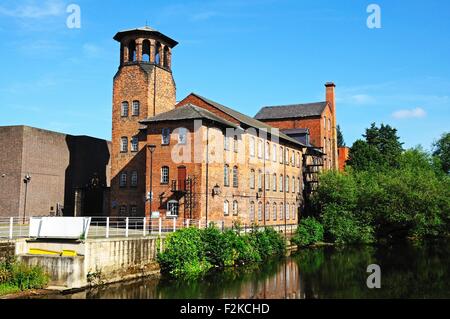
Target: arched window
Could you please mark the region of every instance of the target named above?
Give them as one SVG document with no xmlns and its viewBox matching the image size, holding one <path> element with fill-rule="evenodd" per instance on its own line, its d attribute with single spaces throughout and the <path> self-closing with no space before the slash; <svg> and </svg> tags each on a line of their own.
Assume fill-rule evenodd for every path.
<svg viewBox="0 0 450 319">
<path fill-rule="evenodd" d="M 131 145 L 131 152 L 138 152 L 139 150 L 139 140 L 137 136 L 133 137 L 132 136 Z"/>
<path fill-rule="evenodd" d="M 327 119 L 325 115 L 324 117 L 324 130 L 326 130 L 327 126 Z"/>
<path fill-rule="evenodd" d="M 133 171 L 131 175 L 131 187 L 137 187 L 138 185 L 138 173 L 137 171 Z"/>
<path fill-rule="evenodd" d="M 292 210 L 292 214 L 291 216 L 292 220 L 296 220 L 297 211 L 296 210 L 296 205 L 294 204 L 291 205 Z"/>
<path fill-rule="evenodd" d="M 127 101 L 123 101 L 125 102 L 122 102 L 121 107 L 121 117 L 128 117 L 129 113 L 129 103 Z"/>
<path fill-rule="evenodd" d="M 277 162 L 277 145 L 275 144 L 273 144 L 272 149 L 272 160 L 273 162 Z"/>
<path fill-rule="evenodd" d="M 279 153 L 280 160 L 279 158 L 281 164 L 283 164 L 283 159 L 284 151 L 283 147 L 280 147 L 280 153 L 279 151 L 280 155 Z"/>
<path fill-rule="evenodd" d="M 300 168 L 301 166 L 301 156 L 300 152 L 297 152 L 297 167 Z"/>
<path fill-rule="evenodd" d="M 139 116 L 140 114 L 140 102 L 136 100 L 137 101 L 133 101 L 132 114 L 132 116 Z"/>
<path fill-rule="evenodd" d="M 279 188 L 280 192 L 283 192 L 284 186 L 283 188 L 284 183 L 284 179 L 283 175 L 280 175 L 279 182 Z"/>
<path fill-rule="evenodd" d="M 252 202 L 250 204 L 250 210 L 249 214 L 250 222 L 253 223 L 255 222 L 255 204 L 256 203 Z"/>
<path fill-rule="evenodd" d="M 233 216 L 238 216 L 239 212 L 238 207 L 238 203 L 237 201 L 233 201 Z"/>
<path fill-rule="evenodd" d="M 301 180 L 299 176 L 297 179 L 297 192 L 300 193 L 301 193 L 302 189 Z"/>
<path fill-rule="evenodd" d="M 165 68 L 169 68 L 170 67 L 169 64 L 169 48 L 166 46 L 165 45 L 163 52 L 163 65 Z"/>
<path fill-rule="evenodd" d="M 265 175 L 265 187 L 266 191 L 269 191 L 270 189 L 270 174 L 267 172 Z"/>
<path fill-rule="evenodd" d="M 255 189 L 255 170 L 252 169 L 250 173 L 250 187 L 251 189 Z"/>
<path fill-rule="evenodd" d="M 296 191 L 296 181 L 294 175 L 292 178 L 292 193 L 295 193 Z"/>
<path fill-rule="evenodd" d="M 284 203 L 280 203 L 279 216 L 279 220 L 283 220 L 284 218 L 283 214 L 284 208 Z"/>
<path fill-rule="evenodd" d="M 268 142 L 266 143 L 265 154 L 265 158 L 268 162 L 270 159 L 270 143 Z"/>
<path fill-rule="evenodd" d="M 277 179 L 277 175 L 275 172 L 273 175 L 272 183 L 273 191 L 276 192 L 277 190 L 277 185 L 278 181 Z"/>
<path fill-rule="evenodd" d="M 288 204 L 286 204 L 286 219 L 289 220 L 290 218 L 290 205 Z"/>
<path fill-rule="evenodd" d="M 229 216 L 229 203 L 226 199 L 224 202 L 224 209 L 223 207 L 224 216 Z"/>
<path fill-rule="evenodd" d="M 122 153 L 124 153 L 128 152 L 128 138 L 126 137 L 121 137 L 120 149 Z"/>
<path fill-rule="evenodd" d="M 262 185 L 263 174 L 261 170 L 259 170 L 258 173 L 258 191 L 261 191 L 263 186 Z"/>
<path fill-rule="evenodd" d="M 154 58 L 155 64 L 160 65 L 161 61 L 161 52 L 160 54 L 161 49 L 161 45 L 158 41 L 155 46 L 155 60 Z"/>
<path fill-rule="evenodd" d="M 262 202 L 259 202 L 258 205 L 258 221 L 262 221 L 263 219 L 261 218 L 263 218 L 262 214 L 263 206 Z"/>
<path fill-rule="evenodd" d="M 238 186 L 238 168 L 239 167 L 235 166 L 233 168 L 233 186 L 234 188 L 238 188 L 239 184 Z"/>
<path fill-rule="evenodd" d="M 266 221 L 270 221 L 270 204 L 268 201 L 266 204 L 265 215 L 265 219 Z"/>
<path fill-rule="evenodd" d="M 229 187 L 230 186 L 229 173 L 229 165 L 225 164 L 227 165 L 224 165 L 224 185 L 225 187 Z"/>
<path fill-rule="evenodd" d="M 289 176 L 286 176 L 286 185 L 285 186 L 286 192 L 289 192 L 289 188 L 290 190 L 289 186 L 290 180 Z"/>
<path fill-rule="evenodd" d="M 128 173 L 124 172 L 120 174 L 119 185 L 119 187 L 123 188 L 127 186 L 127 174 Z"/>
<path fill-rule="evenodd" d="M 136 51 L 136 44 L 134 40 L 133 40 L 129 42 L 128 47 L 129 58 L 129 62 L 136 62 L 137 58 Z"/>
<path fill-rule="evenodd" d="M 250 155 L 251 157 L 255 157 L 255 139 L 252 135 L 252 137 L 250 137 L 250 146 L 249 144 L 250 151 Z"/>
<path fill-rule="evenodd" d="M 145 62 L 149 63 L 150 61 L 150 47 L 151 45 L 149 40 L 144 40 L 142 46 L 142 58 L 143 62 Z"/>
<path fill-rule="evenodd" d="M 272 215 L 273 221 L 276 221 L 277 219 L 277 204 L 275 203 L 273 204 Z"/>
<path fill-rule="evenodd" d="M 172 217 L 177 217 L 179 214 L 179 202 L 175 200 L 172 200 L 168 202 L 167 207 L 167 216 Z"/>
<path fill-rule="evenodd" d="M 259 140 L 258 141 L 258 158 L 262 159 L 263 157 L 263 143 L 261 139 Z"/>
</svg>

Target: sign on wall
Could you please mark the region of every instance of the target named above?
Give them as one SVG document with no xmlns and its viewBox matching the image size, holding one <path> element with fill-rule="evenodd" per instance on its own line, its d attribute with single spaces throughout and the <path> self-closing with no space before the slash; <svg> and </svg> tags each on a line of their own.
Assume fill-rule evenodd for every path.
<svg viewBox="0 0 450 319">
<path fill-rule="evenodd" d="M 30 219 L 29 237 L 32 238 L 61 239 L 83 239 L 87 238 L 89 230 L 91 219 L 90 217 L 34 217 Z"/>
</svg>

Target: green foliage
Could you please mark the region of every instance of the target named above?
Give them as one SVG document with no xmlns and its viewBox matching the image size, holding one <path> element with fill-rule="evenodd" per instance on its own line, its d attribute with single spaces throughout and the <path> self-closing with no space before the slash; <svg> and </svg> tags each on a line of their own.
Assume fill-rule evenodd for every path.
<svg viewBox="0 0 450 319">
<path fill-rule="evenodd" d="M 229 267 L 233 267 L 245 264 L 259 262 L 270 256 L 280 254 L 285 251 L 285 242 L 283 237 L 278 233 L 271 229 L 267 229 L 263 231 L 253 231 L 249 234 L 242 234 L 238 231 L 232 230 L 222 232 L 212 224 L 211 226 L 203 230 L 192 228 L 180 230 L 168 236 L 165 246 L 165 251 L 158 254 L 158 261 L 161 267 L 161 271 L 175 277 L 197 277 L 205 273 L 210 269 L 214 267 L 220 268 Z"/>
<path fill-rule="evenodd" d="M 443 134 L 441 138 L 436 142 L 434 143 L 433 147 L 434 151 L 433 154 L 440 162 L 443 171 L 448 174 L 450 173 L 450 132 L 448 132 Z"/>
<path fill-rule="evenodd" d="M 365 141 L 361 140 L 356 141 L 350 149 L 348 165 L 353 167 L 356 170 L 370 170 L 377 169 L 394 168 L 398 167 L 398 160 L 401 155 L 403 150 L 402 145 L 397 134 L 397 130 L 388 125 L 380 124 L 382 125 L 378 128 L 374 122 L 366 131 L 365 137 Z"/>
<path fill-rule="evenodd" d="M 313 244 L 323 241 L 324 237 L 324 229 L 323 225 L 314 218 L 310 217 L 302 220 L 299 225 L 293 238 L 292 237 L 292 242 L 298 246 L 304 247 Z"/>
<path fill-rule="evenodd" d="M 14 260 L 9 260 L 4 262 L 0 263 L 0 294 L 13 293 L 13 292 L 22 291 L 30 289 L 39 289 L 44 288 L 47 284 L 49 279 L 48 276 L 41 267 L 31 267 L 23 263 L 18 262 Z"/>
<path fill-rule="evenodd" d="M 344 138 L 340 125 L 338 125 L 337 128 L 337 141 L 338 147 L 344 147 L 346 146 Z"/>
<path fill-rule="evenodd" d="M 386 239 L 411 237 L 422 238 L 449 235 L 450 223 L 450 178 L 446 175 L 438 172 L 432 157 L 421 149 L 417 148 L 406 151 L 398 158 L 397 167 L 386 170 L 368 170 L 362 171 L 350 169 L 343 173 L 331 172 L 321 175 L 319 188 L 313 197 L 313 203 L 324 226 L 326 239 L 341 243 L 369 243 L 381 238 Z"/>
</svg>

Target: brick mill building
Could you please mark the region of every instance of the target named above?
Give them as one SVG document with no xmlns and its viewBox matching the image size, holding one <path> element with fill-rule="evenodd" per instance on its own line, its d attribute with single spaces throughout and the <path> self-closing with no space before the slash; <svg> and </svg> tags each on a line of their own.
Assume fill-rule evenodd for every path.
<svg viewBox="0 0 450 319">
<path fill-rule="evenodd" d="M 118 32 L 114 39 L 120 43 L 120 67 L 114 78 L 112 148 L 111 215 L 116 216 L 139 216 L 195 219 L 210 222 L 224 221 L 227 225 L 237 220 L 246 225 L 255 224 L 274 225 L 297 224 L 308 196 L 317 184 L 317 173 L 322 169 L 337 169 L 336 123 L 334 89 L 333 83 L 326 84 L 326 102 L 263 108 L 255 118 L 246 115 L 195 93 L 190 94 L 180 102 L 176 103 L 176 88 L 172 72 L 172 49 L 179 43 L 149 27 Z"/>
</svg>

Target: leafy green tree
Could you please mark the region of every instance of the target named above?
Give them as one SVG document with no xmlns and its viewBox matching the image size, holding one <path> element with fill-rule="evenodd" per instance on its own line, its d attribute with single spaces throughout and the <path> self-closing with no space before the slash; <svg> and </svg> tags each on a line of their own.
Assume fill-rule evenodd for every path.
<svg viewBox="0 0 450 319">
<path fill-rule="evenodd" d="M 385 167 L 386 163 L 383 157 L 375 146 L 369 144 L 365 141 L 361 140 L 357 140 L 353 145 L 350 150 L 349 154 L 349 158 L 346 164 L 350 166 L 354 169 L 359 171 L 366 170 L 378 169 L 381 167 Z"/>
<path fill-rule="evenodd" d="M 344 147 L 346 146 L 344 138 L 340 125 L 338 125 L 337 128 L 337 141 L 338 147 Z"/>
<path fill-rule="evenodd" d="M 445 173 L 449 174 L 450 172 L 450 132 L 446 133 L 444 133 L 440 139 L 436 142 L 434 143 L 433 147 L 434 151 L 433 155 L 437 157 L 440 161 L 443 169 Z"/>
</svg>

